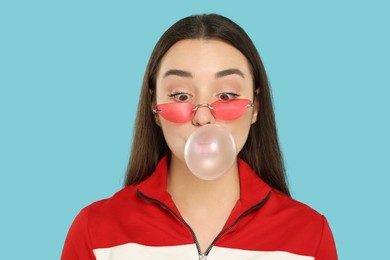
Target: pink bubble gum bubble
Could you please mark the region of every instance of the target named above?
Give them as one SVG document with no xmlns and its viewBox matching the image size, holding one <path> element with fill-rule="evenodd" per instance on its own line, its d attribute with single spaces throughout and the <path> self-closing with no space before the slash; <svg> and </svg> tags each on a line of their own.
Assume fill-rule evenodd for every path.
<svg viewBox="0 0 390 260">
<path fill-rule="evenodd" d="M 236 145 L 232 134 L 225 128 L 221 126 L 213 124 L 209 124 L 201 127 L 194 131 L 188 139 L 185 145 L 184 154 L 185 162 L 192 173 L 197 177 L 204 180 L 214 180 L 219 178 L 231 168 L 235 161 L 236 157 Z"/>
</svg>

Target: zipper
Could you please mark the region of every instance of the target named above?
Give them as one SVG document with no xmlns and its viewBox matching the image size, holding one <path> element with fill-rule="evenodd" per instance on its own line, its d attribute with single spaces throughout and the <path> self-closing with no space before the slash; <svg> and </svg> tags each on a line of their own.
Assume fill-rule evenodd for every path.
<svg viewBox="0 0 390 260">
<path fill-rule="evenodd" d="M 207 256 L 216 242 L 228 231 L 234 227 L 242 218 L 249 214 L 253 211 L 263 206 L 268 200 L 271 194 L 271 190 L 267 195 L 261 202 L 250 208 L 244 212 L 229 226 L 220 232 L 210 245 L 203 254 Z"/>
<path fill-rule="evenodd" d="M 205 260 L 207 259 L 207 255 L 206 258 L 202 258 L 200 257 L 203 255 L 200 248 L 198 240 L 194 231 L 193 230 L 186 221 L 169 207 L 160 201 L 149 197 L 145 195 L 140 191 L 137 188 L 137 193 L 143 198 L 151 202 L 153 202 L 159 205 L 163 208 L 167 210 L 183 223 L 190 231 L 192 235 L 196 245 L 199 256 L 199 259 Z"/>
<path fill-rule="evenodd" d="M 203 254 L 200 254 L 199 256 L 199 260 L 207 260 L 207 255 Z"/>
<path fill-rule="evenodd" d="M 143 198 L 151 202 L 155 203 L 159 205 L 163 208 L 167 210 L 183 223 L 190 231 L 193 237 L 198 252 L 199 258 L 199 260 L 207 260 L 207 257 L 214 245 L 225 233 L 231 229 L 244 217 L 253 211 L 261 207 L 266 203 L 269 198 L 271 194 L 271 190 L 267 195 L 261 202 L 250 208 L 244 212 L 229 226 L 220 232 L 215 238 L 207 249 L 202 254 L 198 240 L 195 233 L 188 223 L 179 215 L 175 212 L 169 207 L 160 201 L 149 197 L 147 196 L 137 189 L 137 193 Z"/>
</svg>

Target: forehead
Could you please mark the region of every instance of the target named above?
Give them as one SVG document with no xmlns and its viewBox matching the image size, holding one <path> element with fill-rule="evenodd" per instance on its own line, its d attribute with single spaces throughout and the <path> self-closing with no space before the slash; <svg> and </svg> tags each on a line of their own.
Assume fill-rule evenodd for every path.
<svg viewBox="0 0 390 260">
<path fill-rule="evenodd" d="M 209 40 L 195 39 L 193 40 L 183 40 L 176 43 L 172 46 L 164 56 L 160 64 L 157 76 L 157 78 L 161 77 L 167 70 L 178 69 L 188 71 L 195 76 L 202 75 L 213 74 L 219 71 L 230 69 L 239 69 L 245 73 L 249 78 L 250 74 L 249 64 L 245 56 L 236 48 L 224 42 L 217 40 Z"/>
</svg>

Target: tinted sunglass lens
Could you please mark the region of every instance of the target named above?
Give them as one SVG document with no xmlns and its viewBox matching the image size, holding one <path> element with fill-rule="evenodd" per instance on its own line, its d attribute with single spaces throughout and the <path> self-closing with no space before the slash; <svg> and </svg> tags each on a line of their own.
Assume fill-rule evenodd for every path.
<svg viewBox="0 0 390 260">
<path fill-rule="evenodd" d="M 178 123 L 183 123 L 191 120 L 193 112 L 195 105 L 194 105 L 190 103 L 178 103 L 174 102 L 172 103 L 168 103 L 157 105 L 155 109 L 159 111 L 158 113 L 165 119 L 171 122 Z"/>
</svg>

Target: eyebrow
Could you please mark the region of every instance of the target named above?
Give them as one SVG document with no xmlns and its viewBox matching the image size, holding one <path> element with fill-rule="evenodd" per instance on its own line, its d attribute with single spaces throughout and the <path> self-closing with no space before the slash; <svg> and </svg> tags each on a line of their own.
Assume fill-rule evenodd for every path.
<svg viewBox="0 0 390 260">
<path fill-rule="evenodd" d="M 190 72 L 182 70 L 176 69 L 173 69 L 166 71 L 164 74 L 163 78 L 165 78 L 172 75 L 181 77 L 192 78 L 193 76 Z"/>
<path fill-rule="evenodd" d="M 220 78 L 226 76 L 233 75 L 235 74 L 241 76 L 243 78 L 245 78 L 245 75 L 241 70 L 237 69 L 228 69 L 220 71 L 215 74 L 215 78 Z"/>
<path fill-rule="evenodd" d="M 177 69 L 171 69 L 167 71 L 164 74 L 163 78 L 165 78 L 172 75 L 182 77 L 189 78 L 193 78 L 193 76 L 191 72 Z M 231 75 L 238 75 L 242 77 L 243 78 L 245 78 L 245 75 L 241 70 L 237 69 L 228 69 L 220 71 L 216 73 L 215 74 L 215 78 L 219 78 Z"/>
</svg>

